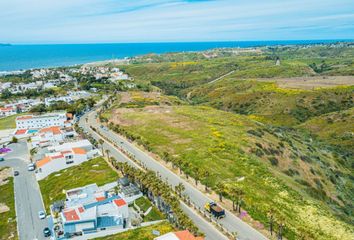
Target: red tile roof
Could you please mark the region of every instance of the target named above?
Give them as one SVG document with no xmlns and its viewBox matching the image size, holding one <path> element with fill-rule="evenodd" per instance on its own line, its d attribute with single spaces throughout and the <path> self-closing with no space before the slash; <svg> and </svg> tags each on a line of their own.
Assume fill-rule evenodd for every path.
<svg viewBox="0 0 354 240">
<path fill-rule="evenodd" d="M 70 210 L 64 211 L 64 215 L 66 220 L 69 221 L 75 221 L 80 220 L 80 218 L 78 214 L 76 213 L 75 209 Z"/>
<path fill-rule="evenodd" d="M 56 126 L 51 126 L 53 127 L 44 128 L 40 130 L 40 133 L 52 132 L 54 135 L 57 135 L 62 133 L 60 129 L 60 127 Z"/>
<path fill-rule="evenodd" d="M 17 120 L 24 120 L 33 118 L 34 117 L 30 115 L 27 115 L 23 116 L 17 117 Z"/>
<path fill-rule="evenodd" d="M 61 154 L 60 155 L 52 156 L 50 157 L 53 159 L 57 159 L 65 157 Z"/>
<path fill-rule="evenodd" d="M 202 240 L 205 238 L 200 237 L 196 237 L 191 233 L 187 230 L 182 231 L 176 232 L 174 233 L 179 240 Z"/>
<path fill-rule="evenodd" d="M 17 130 L 15 134 L 16 135 L 21 135 L 26 133 L 28 131 L 25 129 L 19 129 L 21 130 Z"/>
<path fill-rule="evenodd" d="M 48 157 L 47 157 L 43 158 L 43 159 L 36 162 L 36 166 L 39 168 L 50 162 L 52 160 Z"/>
<path fill-rule="evenodd" d="M 124 199 L 115 199 L 114 202 L 116 205 L 117 206 L 119 207 L 122 206 L 126 205 L 126 203 Z"/>
<path fill-rule="evenodd" d="M 102 197 L 96 197 L 97 202 L 98 201 L 102 201 L 106 199 L 103 195 Z"/>
<path fill-rule="evenodd" d="M 72 149 L 74 153 L 74 154 L 78 154 L 82 155 L 86 154 L 86 150 L 81 148 L 74 148 Z"/>
</svg>

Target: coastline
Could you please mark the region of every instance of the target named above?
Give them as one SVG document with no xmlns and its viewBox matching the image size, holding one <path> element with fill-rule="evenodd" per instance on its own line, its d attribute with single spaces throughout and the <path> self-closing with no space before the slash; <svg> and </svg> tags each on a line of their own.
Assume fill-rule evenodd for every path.
<svg viewBox="0 0 354 240">
<path fill-rule="evenodd" d="M 278 46 L 285 46 L 290 45 L 295 46 L 333 44 L 341 42 L 353 42 L 353 40 L 292 40 L 270 41 L 256 41 L 210 42 L 186 42 L 164 43 L 128 43 L 106 44 L 81 44 L 25 45 L 12 45 L 8 47 L 4 47 L 0 48 L 0 75 L 10 74 L 13 72 L 42 68 L 46 68 L 69 67 L 86 64 L 96 64 L 101 62 L 118 61 L 123 61 L 129 58 L 153 53 L 158 54 L 177 52 L 193 52 L 206 51 L 214 49 L 249 48 L 254 48 Z"/>
</svg>

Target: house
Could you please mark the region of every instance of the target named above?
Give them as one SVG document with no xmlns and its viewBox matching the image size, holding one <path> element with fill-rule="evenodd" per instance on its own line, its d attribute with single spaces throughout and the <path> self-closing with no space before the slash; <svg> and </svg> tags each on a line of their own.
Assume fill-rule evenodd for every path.
<svg viewBox="0 0 354 240">
<path fill-rule="evenodd" d="M 70 96 L 60 96 L 58 97 L 51 97 L 45 98 L 44 102 L 46 106 L 49 106 L 57 102 L 63 101 L 61 102 L 71 103 L 73 102 L 73 98 Z"/>
<path fill-rule="evenodd" d="M 75 137 L 77 135 L 73 128 L 69 127 L 70 128 L 62 128 L 58 126 L 53 126 L 49 127 L 43 128 L 38 131 L 36 135 L 31 138 L 32 147 L 44 147 L 61 143 L 65 140 L 68 139 Z"/>
<path fill-rule="evenodd" d="M 135 184 L 131 183 L 127 177 L 123 177 L 118 180 L 118 184 L 120 187 L 120 191 L 119 195 L 125 199 L 129 204 L 134 202 L 134 201 L 142 196 L 143 196 L 139 188 Z"/>
<path fill-rule="evenodd" d="M 19 129 L 39 129 L 52 126 L 58 126 L 63 127 L 72 125 L 67 121 L 66 113 L 64 112 L 57 112 L 55 113 L 51 113 L 40 115 L 26 115 L 20 116 L 16 118 L 16 128 Z"/>
<path fill-rule="evenodd" d="M 202 237 L 196 237 L 191 233 L 187 230 L 183 230 L 185 231 L 171 232 L 158 237 L 154 238 L 154 240 L 204 240 L 204 238 Z"/>
<path fill-rule="evenodd" d="M 40 180 L 46 177 L 52 173 L 68 168 L 72 166 L 78 165 L 95 157 L 100 155 L 100 153 L 97 149 L 93 149 L 93 147 L 88 140 L 83 140 L 81 141 L 71 142 L 67 142 L 63 144 L 52 146 L 47 147 L 44 149 L 40 149 L 39 153 L 38 153 L 33 157 L 36 162 L 35 162 L 37 169 L 35 173 L 37 180 Z"/>
<path fill-rule="evenodd" d="M 3 107 L 5 108 L 0 108 L 0 117 L 5 117 L 9 116 L 14 115 L 17 113 L 17 109 L 13 107 Z"/>
<path fill-rule="evenodd" d="M 127 225 L 129 214 L 128 203 L 122 198 L 117 195 L 109 193 L 100 189 L 96 184 L 91 184 L 86 186 L 66 191 L 66 197 L 65 208 L 60 214 L 64 236 L 68 238 L 76 234 L 82 234 L 111 229 L 124 229 Z"/>
</svg>

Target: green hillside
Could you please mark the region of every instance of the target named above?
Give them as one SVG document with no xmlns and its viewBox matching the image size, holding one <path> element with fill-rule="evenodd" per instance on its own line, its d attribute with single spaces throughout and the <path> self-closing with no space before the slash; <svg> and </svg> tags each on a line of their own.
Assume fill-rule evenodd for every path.
<svg viewBox="0 0 354 240">
<path fill-rule="evenodd" d="M 269 222 L 268 213 L 274 211 L 278 219 L 284 219 L 286 225 L 285 234 L 288 239 L 352 239 L 354 232 L 349 228 L 354 224 L 353 211 L 354 188 L 353 169 L 353 139 L 354 75 L 353 69 L 354 49 L 349 45 L 339 44 L 322 46 L 281 46 L 242 50 L 238 49 L 220 49 L 198 53 L 183 53 L 142 56 L 134 59 L 130 65 L 118 66 L 133 77 L 138 84 L 138 89 L 158 91 L 160 93 L 140 93 L 136 91 L 122 94 L 112 108 L 103 114 L 113 129 L 158 155 L 163 160 L 177 166 L 186 174 L 196 179 L 229 199 L 236 198 L 235 192 L 244 191 L 245 210 L 256 220 L 267 226 Z M 280 65 L 275 62 L 280 58 Z"/>
<path fill-rule="evenodd" d="M 269 82 L 262 82 L 253 80 L 238 80 L 231 77 L 211 84 L 201 85 L 190 90 L 188 94 L 190 101 L 195 104 L 207 104 L 216 108 L 246 115 L 255 115 L 259 121 L 275 125 L 292 126 L 303 122 L 312 117 L 335 111 L 348 109 L 354 106 L 354 86 L 346 87 L 338 87 L 326 89 L 308 90 L 295 90 L 280 88 L 275 83 Z"/>
<path fill-rule="evenodd" d="M 308 130 L 315 135 L 320 139 L 331 144 L 348 150 L 352 152 L 354 151 L 353 147 L 354 145 L 354 108 L 352 108 L 344 111 L 340 111 L 322 115 L 321 116 L 312 118 L 299 126 L 301 128 Z"/>
<path fill-rule="evenodd" d="M 353 183 L 350 177 L 349 160 L 339 156 L 329 148 L 296 130 L 283 128 L 272 127 L 258 123 L 245 116 L 230 113 L 203 106 L 191 106 L 145 105 L 145 107 L 129 108 L 116 108 L 108 115 L 111 122 L 120 124 L 114 127 L 115 130 L 140 143 L 153 152 L 181 167 L 184 172 L 193 177 L 199 176 L 201 182 L 216 190 L 223 191 L 225 196 L 231 198 L 231 189 L 240 188 L 245 192 L 245 199 L 246 209 L 253 218 L 267 224 L 267 213 L 273 206 L 280 215 L 286 219 L 287 229 L 287 238 L 292 239 L 302 231 L 307 236 L 321 236 L 325 239 L 350 239 L 350 233 L 347 229 L 348 225 L 338 221 L 335 216 L 349 223 L 353 221 L 351 214 L 351 200 L 354 195 L 351 189 Z M 331 232 L 330 226 L 317 226 L 315 222 L 326 221 L 338 229 L 337 233 Z M 301 228 L 308 225 L 312 226 L 305 231 Z M 244 176 L 244 181 L 239 182 L 235 180 Z M 308 218 L 304 217 L 310 209 L 311 213 Z M 337 161 L 340 157 L 344 162 Z M 219 190 L 222 185 L 224 190 Z"/>
</svg>

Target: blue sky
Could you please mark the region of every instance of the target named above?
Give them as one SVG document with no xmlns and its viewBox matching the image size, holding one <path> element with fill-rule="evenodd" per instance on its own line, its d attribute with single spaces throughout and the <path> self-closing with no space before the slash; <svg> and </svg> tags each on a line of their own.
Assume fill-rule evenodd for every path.
<svg viewBox="0 0 354 240">
<path fill-rule="evenodd" d="M 19 43 L 85 43 L 108 42 L 164 42 L 187 41 L 224 41 L 312 39 L 354 39 L 354 0 L 348 0 L 188 0 L 0 0 L 0 42 Z"/>
</svg>

